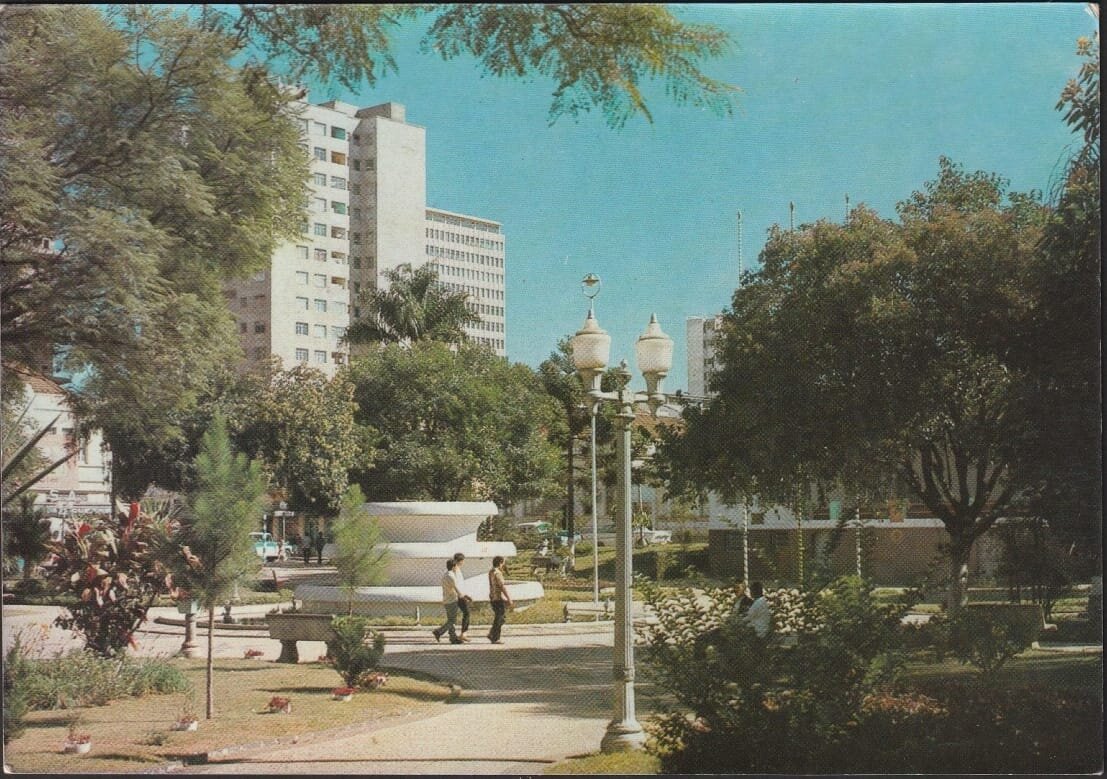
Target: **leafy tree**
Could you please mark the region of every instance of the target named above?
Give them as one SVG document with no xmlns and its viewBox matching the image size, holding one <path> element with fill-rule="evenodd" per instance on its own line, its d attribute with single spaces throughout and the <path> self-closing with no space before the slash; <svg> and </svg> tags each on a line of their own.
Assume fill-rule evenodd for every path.
<svg viewBox="0 0 1107 779">
<path fill-rule="evenodd" d="M 437 342 L 417 342 L 408 348 L 393 344 L 352 362 L 350 373 L 358 406 L 356 422 L 372 429 L 378 457 L 370 469 L 355 471 L 354 478 L 370 497 L 377 500 L 426 498 L 436 500 L 487 499 L 505 505 L 522 498 L 551 492 L 557 468 L 557 453 L 546 437 L 563 423 L 557 407 L 542 390 L 538 377 L 526 365 L 509 363 L 485 348 L 464 344 L 455 349 Z"/>
<path fill-rule="evenodd" d="M 668 439 L 666 469 L 684 479 L 732 495 L 755 487 L 764 499 L 787 499 L 798 492 L 802 503 L 808 485 L 844 484 L 851 490 L 876 489 L 894 475 L 942 521 L 949 536 L 952 608 L 959 606 L 970 547 L 1011 505 L 1019 485 L 1013 477 L 1013 444 L 1027 429 L 1017 410 L 1019 371 L 1012 358 L 1011 336 L 1027 305 L 1021 283 L 1040 233 L 1041 210 L 1031 197 L 1006 193 L 1006 181 L 985 173 L 968 174 L 943 157 L 937 179 L 899 205 L 900 223 L 890 222 L 863 208 L 855 209 L 844 226 L 822 221 L 787 232 L 774 228 L 761 255 L 762 269 L 734 294 L 732 311 L 727 313 L 721 352 L 723 367 L 713 386 L 720 394 L 703 409 L 686 413 L 686 435 Z"/>
<path fill-rule="evenodd" d="M 348 613 L 352 615 L 354 591 L 359 587 L 381 583 L 384 579 L 387 553 L 377 521 L 364 508 L 365 497 L 357 484 L 349 487 L 344 497 L 341 511 L 333 527 L 334 538 L 337 550 L 333 561 L 338 571 L 339 586 L 348 594 Z"/>
<path fill-rule="evenodd" d="M 246 378 L 235 394 L 232 411 L 236 418 L 234 439 L 243 453 L 268 463 L 276 481 L 284 490 L 293 509 L 331 515 L 338 510 L 347 487 L 349 470 L 363 461 L 369 451 L 354 420 L 353 386 L 342 372 L 330 381 L 322 372 L 299 364 L 288 371 L 264 372 Z"/>
<path fill-rule="evenodd" d="M 1049 521 L 1052 536 L 1072 543 L 1075 553 L 1101 566 L 1102 518 L 1102 478 L 1101 403 L 1102 399 L 1101 232 L 1101 201 L 1099 38 L 1078 40 L 1077 53 L 1084 59 L 1078 76 L 1066 86 L 1057 105 L 1080 142 L 1068 164 L 1038 250 L 1029 271 L 1030 307 L 1020 329 L 1019 367 L 1027 374 L 1020 414 L 1032 422 L 1030 433 L 1019 442 L 1018 467 L 1027 486 L 1030 512 Z"/>
<path fill-rule="evenodd" d="M 67 607 L 68 615 L 57 616 L 56 625 L 82 633 L 88 649 L 107 657 L 118 655 L 133 643 L 133 634 L 145 620 L 148 610 L 160 595 L 172 592 L 174 587 L 172 572 L 157 551 L 167 547 L 179 524 L 171 512 L 142 512 L 138 503 L 132 503 L 129 512 L 113 517 L 91 518 L 67 530 L 62 540 L 52 545 L 53 559 L 47 569 L 48 579 L 60 590 L 75 595 L 78 602 Z"/>
<path fill-rule="evenodd" d="M 35 496 L 23 494 L 19 499 L 17 511 L 4 512 L 3 529 L 3 554 L 4 558 L 17 557 L 23 559 L 23 580 L 29 580 L 34 566 L 50 552 L 51 530 L 49 521 L 44 518 L 44 513 L 34 508 Z"/>
<path fill-rule="evenodd" d="M 350 344 L 411 342 L 421 340 L 432 340 L 456 344 L 465 340 L 464 327 L 479 322 L 480 318 L 469 309 L 467 293 L 450 291 L 438 283 L 438 275 L 434 269 L 426 265 L 413 269 L 408 263 L 383 272 L 388 282 L 386 286 L 370 290 L 362 295 L 361 303 L 362 315 L 350 324 L 345 337 Z"/>
<path fill-rule="evenodd" d="M 240 4 L 232 7 L 203 5 L 200 20 L 205 29 L 228 31 L 247 52 L 250 64 L 272 68 L 295 81 L 317 74 L 323 80 L 335 79 L 350 88 L 375 85 L 377 78 L 397 69 L 389 36 L 400 24 L 421 19 L 429 23 L 420 48 L 448 59 L 471 56 L 483 70 L 497 77 L 548 77 L 556 83 L 549 115 L 552 122 L 564 115 L 575 117 L 597 107 L 610 126 L 617 127 L 634 115 L 652 118 L 640 87 L 643 80 L 663 80 L 667 96 L 679 103 L 730 115 L 736 88 L 702 74 L 697 62 L 724 54 L 729 43 L 727 35 L 713 26 L 682 23 L 663 5 L 524 4 L 356 5 L 345 6 Z"/>
<path fill-rule="evenodd" d="M 213 661 L 213 643 L 215 608 L 225 602 L 235 584 L 257 570 L 259 563 L 249 533 L 257 526 L 262 512 L 267 484 L 259 460 L 248 461 L 246 456 L 233 451 L 223 415 L 217 412 L 210 428 L 203 438 L 201 450 L 196 459 L 196 481 L 189 494 L 188 513 L 180 534 L 184 564 L 178 581 L 208 614 L 208 655 L 206 677 L 206 718 L 214 718 Z"/>
</svg>

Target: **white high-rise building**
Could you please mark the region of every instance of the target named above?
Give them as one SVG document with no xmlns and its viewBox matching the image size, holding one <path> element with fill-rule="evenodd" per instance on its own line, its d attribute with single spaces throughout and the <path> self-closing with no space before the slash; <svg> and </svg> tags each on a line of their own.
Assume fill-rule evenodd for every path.
<svg viewBox="0 0 1107 779">
<path fill-rule="evenodd" d="M 714 393 L 710 391 L 711 379 L 718 369 L 717 348 L 719 333 L 723 325 L 723 319 L 721 315 L 710 317 L 687 317 L 686 322 L 686 343 L 688 386 L 688 394 L 694 398 L 712 397 Z"/>
<path fill-rule="evenodd" d="M 317 105 L 304 104 L 302 115 L 305 153 L 311 155 L 311 199 L 300 239 L 278 247 L 269 268 L 251 278 L 228 285 L 227 299 L 237 320 L 247 366 L 278 356 L 286 368 L 299 363 L 310 364 L 330 376 L 348 360 L 349 347 L 341 342 L 349 324 L 360 315 L 359 300 L 361 293 L 388 283 L 382 274 L 400 265 L 433 263 L 446 287 L 470 293 L 470 305 L 483 321 L 465 330 L 471 340 L 490 346 L 497 354 L 504 355 L 505 332 L 504 235 L 499 222 L 428 208 L 426 201 L 425 129 L 406 122 L 404 106 L 392 102 L 362 109 L 336 100 Z"/>
</svg>

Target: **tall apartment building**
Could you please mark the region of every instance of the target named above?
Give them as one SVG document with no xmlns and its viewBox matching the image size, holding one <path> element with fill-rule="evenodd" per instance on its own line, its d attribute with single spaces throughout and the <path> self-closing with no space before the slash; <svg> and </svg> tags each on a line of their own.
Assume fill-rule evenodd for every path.
<svg viewBox="0 0 1107 779">
<path fill-rule="evenodd" d="M 406 122 L 404 106 L 392 102 L 361 109 L 339 101 L 303 106 L 304 152 L 310 155 L 312 197 L 300 240 L 280 246 L 267 270 L 228 286 L 227 297 L 237 321 L 248 366 L 277 355 L 286 367 L 305 362 L 330 376 L 349 359 L 349 347 L 341 341 L 351 321 L 360 315 L 360 294 L 387 284 L 384 273 L 406 262 L 415 267 L 432 262 L 446 288 L 469 292 L 471 307 L 483 320 L 465 331 L 470 340 L 490 346 L 497 354 L 504 355 L 505 331 L 504 237 L 500 223 L 427 207 L 426 198 L 425 128 Z"/>
<path fill-rule="evenodd" d="M 715 394 L 709 390 L 711 378 L 718 369 L 717 354 L 717 341 L 724 321 L 720 314 L 712 317 L 687 317 L 686 322 L 686 343 L 688 386 L 688 394 L 693 397 L 709 397 Z"/>
</svg>

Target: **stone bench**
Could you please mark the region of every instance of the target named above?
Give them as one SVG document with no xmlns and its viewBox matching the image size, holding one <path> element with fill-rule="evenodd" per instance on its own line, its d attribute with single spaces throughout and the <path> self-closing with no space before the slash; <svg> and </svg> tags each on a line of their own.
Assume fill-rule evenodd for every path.
<svg viewBox="0 0 1107 779">
<path fill-rule="evenodd" d="M 329 654 L 336 637 L 331 625 L 333 614 L 317 614 L 298 612 L 289 612 L 285 613 L 273 613 L 265 616 L 271 638 L 279 640 L 282 646 L 281 653 L 276 662 L 297 664 L 300 660 L 296 643 L 301 640 L 327 643 Z"/>
</svg>

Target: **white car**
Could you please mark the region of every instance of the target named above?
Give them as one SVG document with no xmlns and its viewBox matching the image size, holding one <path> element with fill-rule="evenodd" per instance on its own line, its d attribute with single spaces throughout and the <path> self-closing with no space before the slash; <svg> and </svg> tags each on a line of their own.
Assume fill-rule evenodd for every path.
<svg viewBox="0 0 1107 779">
<path fill-rule="evenodd" d="M 284 560 L 288 557 L 291 551 L 291 547 L 287 544 L 281 544 L 267 532 L 252 532 L 250 535 L 254 543 L 254 549 L 256 554 L 264 561 Z"/>
</svg>

